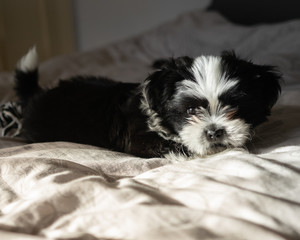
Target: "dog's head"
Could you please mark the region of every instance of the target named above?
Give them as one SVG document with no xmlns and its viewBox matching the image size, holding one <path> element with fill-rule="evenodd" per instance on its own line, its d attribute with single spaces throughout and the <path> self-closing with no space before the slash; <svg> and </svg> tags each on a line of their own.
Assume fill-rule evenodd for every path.
<svg viewBox="0 0 300 240">
<path fill-rule="evenodd" d="M 172 140 L 185 146 L 190 152 L 202 155 L 212 154 L 228 148 L 243 146 L 249 137 L 251 129 L 266 120 L 280 93 L 280 83 L 281 76 L 273 66 L 257 65 L 247 60 L 240 59 L 232 52 L 223 52 L 220 57 L 202 56 L 196 58 L 182 57 L 165 61 L 160 65 L 160 69 L 149 76 L 142 86 L 142 99 L 141 108 L 147 116 L 149 129 L 156 132 L 166 140 Z"/>
</svg>

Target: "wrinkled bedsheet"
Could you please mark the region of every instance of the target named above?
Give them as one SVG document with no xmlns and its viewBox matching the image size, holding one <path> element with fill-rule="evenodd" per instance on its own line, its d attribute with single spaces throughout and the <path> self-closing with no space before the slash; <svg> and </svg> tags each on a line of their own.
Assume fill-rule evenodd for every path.
<svg viewBox="0 0 300 240">
<path fill-rule="evenodd" d="M 64 78 L 77 74 L 100 74 L 124 81 L 141 82 L 151 70 L 151 62 L 156 58 L 185 55 L 217 54 L 226 49 L 234 49 L 239 55 L 251 58 L 254 62 L 279 66 L 285 79 L 281 98 L 268 122 L 257 128 L 251 142 L 243 149 L 234 149 L 204 158 L 185 159 L 176 157 L 144 159 L 91 146 L 65 142 L 26 144 L 22 139 L 0 138 L 0 202 L 1 206 L 0 221 L 0 239 L 226 239 L 230 240 L 241 239 L 275 240 L 280 239 L 300 240 L 300 23 L 300 19 L 278 24 L 247 27 L 232 24 L 218 14 L 199 11 L 194 11 L 136 37 L 116 43 L 101 49 L 57 57 L 41 64 L 40 73 L 43 85 L 50 86 L 55 85 L 58 78 Z M 0 73 L 0 87 L 1 103 L 14 98 L 11 73 Z"/>
</svg>

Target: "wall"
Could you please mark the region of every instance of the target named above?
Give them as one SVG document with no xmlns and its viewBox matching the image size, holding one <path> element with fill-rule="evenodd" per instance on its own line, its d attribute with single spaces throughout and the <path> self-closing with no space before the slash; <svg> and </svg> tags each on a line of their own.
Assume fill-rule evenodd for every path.
<svg viewBox="0 0 300 240">
<path fill-rule="evenodd" d="M 57 55 L 72 52 L 75 50 L 73 26 L 72 7 L 71 0 L 0 0 L 0 71 L 9 71 L 14 69 L 17 61 L 21 56 L 25 54 L 28 49 L 34 45 L 36 45 L 38 49 L 40 60 L 45 60 Z"/>
<path fill-rule="evenodd" d="M 207 7 L 210 0 L 74 0 L 74 14 L 77 44 L 77 49 L 81 51 L 91 49 L 102 46 L 108 43 L 127 38 L 134 35 L 138 34 L 158 25 L 163 22 L 170 20 L 181 13 L 195 9 Z"/>
</svg>

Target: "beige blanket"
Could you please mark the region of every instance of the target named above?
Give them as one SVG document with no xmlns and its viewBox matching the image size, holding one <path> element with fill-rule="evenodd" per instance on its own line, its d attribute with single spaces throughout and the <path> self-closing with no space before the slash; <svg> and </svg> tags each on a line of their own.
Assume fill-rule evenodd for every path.
<svg viewBox="0 0 300 240">
<path fill-rule="evenodd" d="M 142 81 L 150 70 L 149 66 L 152 60 L 159 57 L 185 55 L 216 54 L 225 49 L 235 49 L 240 55 L 253 58 L 255 62 L 278 65 L 284 74 L 285 82 L 281 99 L 275 108 L 269 122 L 258 128 L 252 142 L 248 144 L 247 149 L 237 149 L 220 153 L 206 158 L 180 159 L 173 157 L 165 158 L 143 159 L 91 146 L 62 142 L 31 144 L 26 144 L 20 139 L 2 138 L 0 154 L 0 207 L 0 239 L 162 239 L 224 239 L 231 240 L 240 239 L 259 240 L 300 239 L 300 56 L 300 19 L 280 24 L 245 27 L 233 25 L 217 14 L 195 11 L 135 38 L 114 44 L 103 49 L 51 59 L 41 65 L 41 76 L 44 85 L 54 85 L 57 79 L 77 74 L 100 74 L 116 78 L 123 81 Z M 13 98 L 12 83 L 12 75 L 8 73 L 1 73 L 0 78 L 2 103 Z"/>
</svg>

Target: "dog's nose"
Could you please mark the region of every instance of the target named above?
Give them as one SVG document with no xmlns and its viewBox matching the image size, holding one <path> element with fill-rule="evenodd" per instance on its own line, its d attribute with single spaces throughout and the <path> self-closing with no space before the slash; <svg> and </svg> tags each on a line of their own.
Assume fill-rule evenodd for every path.
<svg viewBox="0 0 300 240">
<path fill-rule="evenodd" d="M 212 126 L 208 128 L 205 132 L 207 140 L 211 142 L 217 142 L 223 139 L 223 138 L 225 134 L 225 129 L 223 128 L 218 128 L 214 126 Z"/>
</svg>

